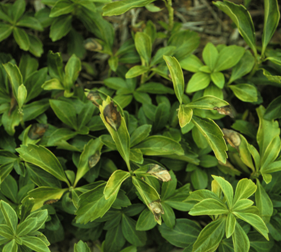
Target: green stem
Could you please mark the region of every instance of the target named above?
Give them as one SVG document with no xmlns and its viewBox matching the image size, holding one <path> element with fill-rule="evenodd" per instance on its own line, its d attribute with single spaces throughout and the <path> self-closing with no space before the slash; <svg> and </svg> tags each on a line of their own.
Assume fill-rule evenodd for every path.
<svg viewBox="0 0 281 252">
<path fill-rule="evenodd" d="M 174 10 L 172 6 L 172 0 L 166 0 L 166 1 L 164 0 L 166 8 L 167 8 L 169 15 L 169 32 L 171 31 L 174 25 Z"/>
<path fill-rule="evenodd" d="M 256 60 L 253 68 L 250 73 L 248 77 L 248 79 L 251 79 L 258 69 L 259 62 Z"/>
</svg>

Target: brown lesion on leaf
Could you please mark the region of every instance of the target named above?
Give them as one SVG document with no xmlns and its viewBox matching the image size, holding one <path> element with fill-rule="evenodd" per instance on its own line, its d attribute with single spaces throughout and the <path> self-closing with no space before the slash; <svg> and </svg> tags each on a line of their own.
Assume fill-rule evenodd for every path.
<svg viewBox="0 0 281 252">
<path fill-rule="evenodd" d="M 154 165 L 151 165 L 148 171 L 146 172 L 153 175 L 159 179 L 160 180 L 164 182 L 170 181 L 171 179 L 171 177 L 168 171 L 164 168 L 156 164 L 152 164 Z"/>
<path fill-rule="evenodd" d="M 100 104 L 101 104 L 102 100 L 98 92 L 96 91 L 89 91 L 86 95 L 88 100 L 90 100 L 95 106 L 99 108 Z"/>
<path fill-rule="evenodd" d="M 157 221 L 160 219 L 162 213 L 163 215 L 164 213 L 164 211 L 162 206 L 159 200 L 155 201 L 153 201 L 148 205 L 152 212 L 154 216 Z"/>
<path fill-rule="evenodd" d="M 90 169 L 92 168 L 99 162 L 100 158 L 101 155 L 99 151 L 96 152 L 96 153 L 89 157 L 88 162 L 89 167 Z"/>
<path fill-rule="evenodd" d="M 224 136 L 224 137 L 231 146 L 237 149 L 238 149 L 238 148 L 241 143 L 241 139 L 239 135 L 240 134 L 235 131 L 231 130 L 230 130 L 223 128 L 225 129 L 222 129 Z"/>
<path fill-rule="evenodd" d="M 33 140 L 36 140 L 42 137 L 45 133 L 48 128 L 48 125 L 47 124 L 37 123 L 35 124 L 33 124 L 30 129 L 28 133 L 28 137 Z"/>
<path fill-rule="evenodd" d="M 44 205 L 48 205 L 56 203 L 58 200 L 59 199 L 51 199 L 46 201 L 42 204 Z"/>
<path fill-rule="evenodd" d="M 104 108 L 103 113 L 105 119 L 108 124 L 116 131 L 118 130 L 121 124 L 121 115 L 119 111 L 117 110 L 117 106 L 115 105 L 114 104 L 112 100 L 109 104 Z"/>
<path fill-rule="evenodd" d="M 234 118 L 234 114 L 230 106 L 225 106 L 223 107 L 214 107 L 213 109 L 218 111 L 219 114 L 226 115 L 231 116 L 229 117 Z"/>
</svg>

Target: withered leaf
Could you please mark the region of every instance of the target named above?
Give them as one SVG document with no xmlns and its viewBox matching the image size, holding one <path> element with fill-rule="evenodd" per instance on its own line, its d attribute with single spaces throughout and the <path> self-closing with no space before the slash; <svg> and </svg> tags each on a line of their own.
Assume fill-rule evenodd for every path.
<svg viewBox="0 0 281 252">
<path fill-rule="evenodd" d="M 102 100 L 98 92 L 96 91 L 89 91 L 87 95 L 87 99 L 91 101 L 96 107 L 99 107 L 100 103 L 101 105 Z"/>
<path fill-rule="evenodd" d="M 102 46 L 96 39 L 92 38 L 88 38 L 88 39 L 84 41 L 84 47 L 86 50 L 93 51 L 98 51 L 96 52 L 103 50 L 103 47 Z"/>
<path fill-rule="evenodd" d="M 240 139 L 239 133 L 235 132 L 237 131 L 229 130 L 224 128 L 222 131 L 223 131 L 224 135 L 224 137 L 231 146 L 235 148 L 238 148 L 241 142 L 241 137 Z"/>
<path fill-rule="evenodd" d="M 33 124 L 30 129 L 28 133 L 28 137 L 33 140 L 36 140 L 42 137 L 46 131 L 48 127 L 48 125 L 47 124 L 37 123 L 35 124 Z"/>
<path fill-rule="evenodd" d="M 171 179 L 171 177 L 168 171 L 164 168 L 156 164 L 152 164 L 147 172 L 148 173 L 149 173 L 155 176 L 160 180 L 164 182 L 170 181 Z"/>
<path fill-rule="evenodd" d="M 51 199 L 46 201 L 42 204 L 44 205 L 48 204 L 48 205 L 56 203 L 58 200 L 59 199 Z"/>
<path fill-rule="evenodd" d="M 218 111 L 219 114 L 227 115 L 231 117 L 231 118 L 235 118 L 234 117 L 232 110 L 230 106 L 226 106 L 222 107 L 214 107 L 213 109 Z"/>
<path fill-rule="evenodd" d="M 121 124 L 121 115 L 119 111 L 118 112 L 116 106 L 114 106 L 114 104 L 111 100 L 111 103 L 107 105 L 104 109 L 103 114 L 106 121 L 115 131 L 117 131 Z"/>
<path fill-rule="evenodd" d="M 164 211 L 162 206 L 160 202 L 161 201 L 154 201 L 150 203 L 149 202 L 149 207 L 153 213 L 155 217 L 156 220 L 158 221 L 160 218 L 161 214 L 164 214 Z"/>
<path fill-rule="evenodd" d="M 99 151 L 97 151 L 94 155 L 90 156 L 88 160 L 88 164 L 90 169 L 92 168 L 99 162 L 100 158 L 101 155 Z"/>
</svg>

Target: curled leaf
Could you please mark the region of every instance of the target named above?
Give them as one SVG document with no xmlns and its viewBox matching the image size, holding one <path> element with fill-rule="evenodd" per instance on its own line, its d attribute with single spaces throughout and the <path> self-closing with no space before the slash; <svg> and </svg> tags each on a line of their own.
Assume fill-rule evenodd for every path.
<svg viewBox="0 0 281 252">
<path fill-rule="evenodd" d="M 90 169 L 92 168 L 99 162 L 100 158 L 101 155 L 99 151 L 97 151 L 94 155 L 90 156 L 88 160 L 88 164 Z"/>
<path fill-rule="evenodd" d="M 37 123 L 35 124 L 33 124 L 28 133 L 28 137 L 33 140 L 36 140 L 42 137 L 46 131 L 48 127 L 48 125 L 47 124 Z"/>
<path fill-rule="evenodd" d="M 155 176 L 160 180 L 164 182 L 170 181 L 171 179 L 171 177 L 168 171 L 164 168 L 156 164 L 152 164 L 147 172 L 148 173 L 149 173 Z"/>
<path fill-rule="evenodd" d="M 93 38 L 88 38 L 88 39 L 84 41 L 84 47 L 86 50 L 93 51 L 102 51 L 103 49 L 102 45 L 99 42 L 99 41 Z"/>
<path fill-rule="evenodd" d="M 164 211 L 162 206 L 160 202 L 161 201 L 154 201 L 150 203 L 148 204 L 150 205 L 148 205 L 154 215 L 155 218 L 158 222 L 159 218 L 160 220 L 161 214 L 164 214 Z"/>
<path fill-rule="evenodd" d="M 88 100 L 90 100 L 96 107 L 100 107 L 98 106 L 102 103 L 102 99 L 97 91 L 86 91 L 85 94 Z"/>
<path fill-rule="evenodd" d="M 231 118 L 235 118 L 234 117 L 233 111 L 232 111 L 230 106 L 225 106 L 223 107 L 214 107 L 213 109 L 218 111 L 219 114 L 226 115 L 230 116 Z"/>
<path fill-rule="evenodd" d="M 115 131 L 117 131 L 121 124 L 121 116 L 120 112 L 118 112 L 116 106 L 114 106 L 114 104 L 111 100 L 111 103 L 107 105 L 104 109 L 103 114 L 106 121 Z"/>
<path fill-rule="evenodd" d="M 229 130 L 224 128 L 222 131 L 223 131 L 224 135 L 224 137 L 231 146 L 235 148 L 238 148 L 241 143 L 241 139 L 239 135 L 240 134 L 235 131 L 231 130 Z"/>
</svg>

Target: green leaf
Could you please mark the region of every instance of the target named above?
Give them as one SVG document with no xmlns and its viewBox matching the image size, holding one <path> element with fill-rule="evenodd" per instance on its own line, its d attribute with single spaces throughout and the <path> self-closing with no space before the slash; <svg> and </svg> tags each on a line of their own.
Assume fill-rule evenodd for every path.
<svg viewBox="0 0 281 252">
<path fill-rule="evenodd" d="M 13 93 L 17 100 L 18 94 L 18 90 L 21 84 L 23 84 L 23 79 L 19 69 L 16 65 L 14 65 L 11 63 L 5 63 L 7 64 L 3 64 L 3 66 L 7 74 L 7 75 L 12 87 Z"/>
<path fill-rule="evenodd" d="M 262 50 L 261 55 L 263 56 L 265 52 L 265 50 L 275 31 L 278 26 L 280 18 L 280 14 L 278 6 L 278 1 L 276 0 L 265 0 L 264 3 L 264 27 L 262 37 Z"/>
<path fill-rule="evenodd" d="M 161 155 L 170 155 L 174 154 L 181 155 L 185 154 L 180 144 L 170 138 L 158 135 L 159 136 L 151 136 L 147 138 L 143 141 L 133 147 L 139 149 L 140 149 L 144 155 L 154 156 Z"/>
<path fill-rule="evenodd" d="M 194 109 L 198 109 L 213 110 L 215 106 L 216 107 L 223 107 L 229 105 L 229 103 L 225 101 L 214 96 L 208 95 L 209 96 L 204 96 L 197 99 L 185 105 L 187 107 Z"/>
<path fill-rule="evenodd" d="M 206 73 L 200 72 L 196 72 L 191 78 L 187 84 L 186 91 L 186 93 L 189 93 L 204 89 L 209 85 L 211 80 L 210 76 L 211 75 Z"/>
<path fill-rule="evenodd" d="M 0 26 L 0 41 L 1 41 L 9 37 L 11 34 L 13 30 L 13 26 L 12 26 L 8 24 L 1 23 Z"/>
<path fill-rule="evenodd" d="M 60 16 L 66 14 L 70 13 L 75 10 L 75 6 L 73 2 L 68 0 L 60 0 L 58 1 L 57 1 L 51 10 L 50 15 L 49 15 L 51 18 Z"/>
<path fill-rule="evenodd" d="M 63 82 L 64 78 L 63 65 L 62 59 L 60 53 L 54 53 L 51 51 L 49 51 L 48 56 L 48 70 L 51 77 L 60 80 L 60 82 Z"/>
<path fill-rule="evenodd" d="M 231 76 L 228 82 L 229 84 L 238 79 L 242 77 L 251 71 L 255 63 L 255 59 L 252 55 L 250 51 L 246 51 L 243 56 L 240 60 L 232 69 Z"/>
<path fill-rule="evenodd" d="M 272 140 L 268 145 L 261 160 L 261 171 L 275 160 L 278 156 L 280 152 L 281 145 L 280 144 L 280 138 L 281 137 L 277 136 L 272 139 Z"/>
<path fill-rule="evenodd" d="M 200 118 L 196 116 L 193 116 L 192 121 L 201 133 L 206 139 L 210 146 L 214 152 L 215 155 L 218 160 L 224 163 L 226 162 L 227 155 L 226 153 L 227 147 L 225 142 L 223 138 L 223 134 L 221 130 L 211 119 L 205 118 Z"/>
<path fill-rule="evenodd" d="M 26 100 L 27 96 L 27 92 L 26 87 L 22 84 L 21 84 L 18 89 L 17 96 L 18 103 L 19 109 L 21 109 Z"/>
<path fill-rule="evenodd" d="M 201 252 L 205 251 L 212 252 L 216 251 L 224 235 L 225 231 L 225 218 L 220 218 L 214 221 L 213 221 L 204 227 L 204 228 L 200 233 L 198 237 L 193 246 L 193 252 Z"/>
<path fill-rule="evenodd" d="M 168 242 L 177 247 L 184 248 L 194 243 L 201 230 L 200 226 L 196 224 L 197 223 L 193 221 L 185 218 L 186 219 L 177 219 L 175 225 L 173 229 L 169 228 L 165 223 L 160 226 L 158 226 L 158 228 L 163 238 L 167 240 Z"/>
<path fill-rule="evenodd" d="M 203 189 L 207 187 L 208 183 L 208 176 L 206 172 L 202 169 L 198 167 L 191 173 L 191 181 L 194 188 L 195 189 Z"/>
<path fill-rule="evenodd" d="M 68 34 L 72 27 L 71 25 L 72 19 L 72 15 L 62 15 L 64 16 L 57 17 L 53 22 L 50 28 L 50 33 L 49 35 L 53 42 L 54 42 L 60 39 L 66 35 Z"/>
<path fill-rule="evenodd" d="M 169 205 L 164 202 L 163 201 L 162 206 L 163 210 L 165 214 L 162 215 L 163 220 L 166 225 L 170 228 L 173 229 L 175 225 L 176 218 L 175 214 L 173 210 Z"/>
<path fill-rule="evenodd" d="M 26 15 L 24 15 L 17 23 L 16 25 L 18 26 L 30 28 L 35 30 L 42 31 L 44 30 L 41 24 L 36 18 Z"/>
<path fill-rule="evenodd" d="M 21 146 L 21 147 L 16 149 L 16 150 L 20 155 L 21 158 L 26 162 L 31 163 L 41 168 L 51 174 L 58 179 L 65 182 L 69 185 L 69 183 L 64 172 L 64 170 L 61 164 L 54 154 L 43 146 L 38 146 L 30 144 L 27 146 Z"/>
<path fill-rule="evenodd" d="M 212 176 L 216 182 L 217 182 L 221 189 L 224 194 L 224 196 L 228 204 L 228 207 L 231 208 L 233 204 L 233 189 L 231 184 L 222 177 L 217 176 L 213 175 Z"/>
<path fill-rule="evenodd" d="M 78 77 L 79 73 L 81 70 L 81 62 L 79 58 L 74 54 L 73 54 L 68 61 L 65 67 L 65 72 L 64 81 L 63 83 L 66 90 L 70 90 L 73 87 L 74 83 Z"/>
<path fill-rule="evenodd" d="M 276 161 L 274 162 L 273 162 L 266 167 L 262 169 L 264 170 L 260 171 L 262 172 L 262 175 L 276 172 L 281 170 L 281 161 Z"/>
<path fill-rule="evenodd" d="M 116 72 L 116 71 L 118 67 L 118 57 L 116 56 L 111 56 L 108 61 L 108 63 L 112 71 Z"/>
<path fill-rule="evenodd" d="M 166 46 L 166 47 L 158 49 L 156 53 L 152 59 L 150 65 L 151 66 L 153 66 L 162 62 L 163 61 L 163 57 L 164 55 L 168 56 L 172 56 L 174 52 L 176 49 L 176 47 L 174 46 Z"/>
<path fill-rule="evenodd" d="M 12 207 L 7 203 L 5 201 L 1 200 L 0 203 L 1 210 L 4 217 L 6 223 L 12 231 L 15 236 L 16 232 L 18 222 L 18 218 L 16 213 Z"/>
<path fill-rule="evenodd" d="M 30 41 L 28 35 L 24 30 L 20 28 L 14 27 L 13 30 L 13 35 L 16 42 L 22 50 L 27 51 L 29 49 L 30 45 Z"/>
<path fill-rule="evenodd" d="M 146 232 L 142 231 L 137 231 L 136 228 L 136 221 L 131 218 L 130 218 L 123 214 L 122 217 L 122 231 L 124 236 L 128 242 L 136 246 L 144 246 L 146 242 L 147 239 Z"/>
<path fill-rule="evenodd" d="M 214 3 L 217 7 L 228 15 L 232 20 L 235 24 L 238 29 L 239 32 L 249 46 L 253 51 L 256 56 L 257 54 L 255 40 L 255 34 L 254 25 L 251 17 L 249 13 L 246 8 L 242 5 L 237 5 L 233 3 L 228 1 L 220 2 L 219 1 Z"/>
<path fill-rule="evenodd" d="M 20 223 L 17 228 L 17 235 L 20 236 L 24 236 L 28 234 L 33 230 L 34 230 L 34 225 L 35 227 L 37 223 L 37 219 L 35 218 L 30 218 L 28 219 L 27 219 Z"/>
<path fill-rule="evenodd" d="M 267 223 L 269 222 L 271 217 L 273 214 L 273 205 L 271 200 L 269 196 L 266 192 L 262 185 L 260 183 L 258 179 L 256 179 L 257 185 L 257 190 L 255 194 L 255 199 L 256 205 L 258 208 L 259 209 L 261 218 L 263 219 L 265 223 Z"/>
<path fill-rule="evenodd" d="M 190 215 L 194 216 L 207 215 L 226 214 L 229 212 L 229 211 L 225 204 L 221 201 L 215 199 L 209 198 L 210 199 L 205 199 L 196 204 L 189 212 Z"/>
<path fill-rule="evenodd" d="M 278 122 L 276 121 L 270 120 L 272 121 L 268 121 L 263 118 L 265 110 L 261 105 L 260 107 L 256 109 L 259 117 L 259 126 L 257 136 L 257 140 L 259 147 L 261 157 L 263 157 L 269 145 L 273 138 L 280 134 L 280 130 L 278 124 Z"/>
<path fill-rule="evenodd" d="M 12 229 L 6 224 L 0 224 L 0 235 L 5 238 L 9 240 L 13 240 L 13 238 L 14 234 Z"/>
<path fill-rule="evenodd" d="M 15 1 L 10 10 L 12 12 L 10 13 L 13 20 L 13 21 L 17 21 L 23 14 L 25 12 L 26 4 L 25 0 L 19 0 Z"/>
<path fill-rule="evenodd" d="M 170 88 L 165 86 L 162 84 L 154 82 L 151 82 L 143 84 L 138 88 L 137 87 L 136 91 L 141 92 L 153 94 L 174 94 L 174 93 L 173 89 Z"/>
<path fill-rule="evenodd" d="M 236 222 L 235 229 L 234 234 L 233 232 L 232 238 L 234 249 L 234 251 L 249 251 L 250 247 L 250 243 L 249 239 L 247 235 L 243 229 L 238 222 Z"/>
<path fill-rule="evenodd" d="M 237 46 L 235 45 L 231 45 L 233 46 L 228 46 L 223 48 L 220 52 L 218 57 L 214 71 L 217 72 L 229 69 L 236 65 L 240 60 L 244 54 L 245 53 L 245 49 L 242 47 Z M 235 57 L 232 56 L 235 55 Z"/>
<path fill-rule="evenodd" d="M 6 244 L 3 248 L 2 252 L 18 252 L 18 246 L 16 242 L 16 239 L 14 239 L 12 240 Z"/>
<path fill-rule="evenodd" d="M 211 78 L 211 79 L 215 85 L 221 89 L 223 88 L 225 83 L 225 79 L 224 75 L 220 72 L 213 72 L 213 74 L 212 72 L 210 76 Z"/>
<path fill-rule="evenodd" d="M 151 57 L 152 45 L 150 37 L 145 33 L 143 32 L 137 32 L 135 36 L 135 46 L 138 53 L 147 65 L 149 65 L 149 62 Z"/>
<path fill-rule="evenodd" d="M 126 73 L 125 78 L 133 78 L 138 76 L 149 71 L 149 67 L 137 65 L 138 66 L 135 66 L 129 69 L 130 70 Z"/>
<path fill-rule="evenodd" d="M 50 252 L 49 248 L 47 246 L 44 241 L 43 242 L 40 238 L 32 236 L 23 236 L 25 237 L 21 237 L 23 244 L 24 245 L 29 248 L 38 252 Z"/>
<path fill-rule="evenodd" d="M 129 159 L 130 153 L 130 138 L 129 133 L 127 129 L 126 122 L 124 118 L 116 109 L 112 103 L 110 97 L 108 97 L 106 101 L 103 101 L 103 105 L 99 107 L 101 115 L 100 113 L 100 116 L 103 122 L 110 134 L 116 145 L 116 147 L 122 157 L 125 161 L 128 167 L 130 167 Z M 111 121 L 106 121 L 108 120 L 112 120 L 116 117 L 118 113 L 119 113 L 120 118 L 119 120 L 117 116 L 117 120 L 113 122 Z M 109 109 L 109 113 L 108 114 L 104 114 L 104 112 L 108 107 Z M 112 125 L 114 122 L 117 126 L 116 125 L 115 130 Z M 113 111 L 113 107 L 115 110 L 117 111 Z"/>
<path fill-rule="evenodd" d="M 226 234 L 226 238 L 228 238 L 234 233 L 236 224 L 236 220 L 235 216 L 231 213 L 230 212 L 227 216 L 226 221 L 226 225 L 225 230 Z"/>
<path fill-rule="evenodd" d="M 179 123 L 180 127 L 182 128 L 188 124 L 189 124 L 192 118 L 193 114 L 193 110 L 189 107 L 181 105 L 180 105 L 178 113 Z"/>
<path fill-rule="evenodd" d="M 264 119 L 268 120 L 269 121 L 274 120 L 281 117 L 281 96 L 279 96 L 273 100 L 268 106 L 264 113 Z"/>
<path fill-rule="evenodd" d="M 237 201 L 233 206 L 233 211 L 241 211 L 247 209 L 253 205 L 255 203 L 251 200 L 247 199 L 241 199 Z"/>
<path fill-rule="evenodd" d="M 93 221 L 97 219 L 102 217 L 110 208 L 114 202 L 117 196 L 117 194 L 115 194 L 107 200 L 105 198 L 103 193 L 105 184 L 101 184 L 95 188 L 87 192 L 86 192 L 79 196 L 80 197 L 80 201 L 79 202 L 80 206 L 76 213 L 76 222 L 79 223 L 85 224 L 90 221 Z"/>
<path fill-rule="evenodd" d="M 23 80 L 26 81 L 26 79 L 36 72 L 36 69 L 37 71 L 39 65 L 38 60 L 32 57 L 28 54 L 23 54 L 25 55 L 22 55 L 19 65 L 19 68 L 21 73 L 23 77 Z"/>
<path fill-rule="evenodd" d="M 91 252 L 91 251 L 86 242 L 83 242 L 81 239 L 78 243 L 74 244 L 74 252 Z"/>
<path fill-rule="evenodd" d="M 256 230 L 260 233 L 268 240 L 269 240 L 268 236 L 268 232 L 269 232 L 263 220 L 257 215 L 252 213 L 240 212 L 233 212 L 233 214 L 237 216 L 239 218 L 253 226 Z"/>
<path fill-rule="evenodd" d="M 130 10 L 131 9 L 139 7 L 142 7 L 153 2 L 155 0 L 137 0 L 133 1 L 129 0 L 121 0 L 121 1 L 110 3 L 109 3 L 103 7 L 103 16 L 107 16 L 120 15 Z"/>
<path fill-rule="evenodd" d="M 69 126 L 74 129 L 77 130 L 78 128 L 77 124 L 79 123 L 77 121 L 76 110 L 74 106 L 75 105 L 72 105 L 71 101 L 65 100 L 51 100 L 53 99 L 49 100 L 50 104 L 51 107 L 56 115 L 61 121 Z"/>
<path fill-rule="evenodd" d="M 258 99 L 258 95 L 256 87 L 252 85 L 248 84 L 238 84 L 234 85 L 230 85 L 229 87 L 233 92 L 237 98 L 245 102 L 256 102 Z"/>
<path fill-rule="evenodd" d="M 106 234 L 104 245 L 104 252 L 119 252 L 126 242 L 125 238 L 122 232 L 122 228 L 121 224 L 116 225 L 118 226 L 109 229 Z M 119 220 L 120 222 L 121 217 L 121 215 Z M 79 250 L 78 252 L 80 252 Z"/>
<path fill-rule="evenodd" d="M 104 195 L 106 200 L 110 198 L 113 195 L 118 193 L 123 182 L 129 177 L 130 177 L 130 173 L 122 170 L 117 170 L 113 172 L 113 173 L 110 177 L 104 189 Z"/>
<path fill-rule="evenodd" d="M 184 78 L 183 73 L 181 67 L 179 63 L 175 57 L 167 56 L 164 55 L 163 57 L 168 67 L 169 71 L 171 75 L 172 80 L 176 96 L 180 103 L 181 104 L 182 104 L 182 100 L 184 93 Z"/>
<path fill-rule="evenodd" d="M 199 70 L 203 65 L 203 64 L 199 58 L 193 54 L 190 55 L 179 62 L 182 68 L 185 70 L 192 72 L 198 72 Z"/>
<path fill-rule="evenodd" d="M 248 198 L 256 192 L 257 187 L 251 179 L 244 178 L 244 179 L 239 180 L 236 187 L 234 200 L 233 203 L 234 205 L 238 200 L 242 199 L 246 199 Z"/>
<path fill-rule="evenodd" d="M 48 210 L 46 209 L 43 210 L 35 211 L 29 214 L 25 220 L 27 220 L 31 218 L 36 218 L 37 222 L 35 226 L 33 226 L 33 230 L 37 230 L 42 228 L 46 221 L 48 217 Z"/>
<path fill-rule="evenodd" d="M 143 210 L 139 217 L 137 221 L 136 228 L 136 230 L 141 231 L 145 231 L 149 230 L 153 228 L 157 225 L 157 221 L 156 223 L 153 213 L 147 208 Z"/>
<path fill-rule="evenodd" d="M 210 42 L 208 42 L 204 48 L 203 53 L 202 51 L 202 56 L 204 61 L 206 65 L 210 67 L 211 71 L 215 69 L 214 68 L 216 64 L 218 57 L 219 54 L 217 48 Z"/>
<path fill-rule="evenodd" d="M 55 78 L 45 81 L 41 87 L 45 90 L 64 90 L 64 88 L 59 80 Z"/>
<path fill-rule="evenodd" d="M 144 140 L 148 137 L 152 127 L 153 126 L 146 124 L 143 125 L 135 129 L 131 135 L 130 140 L 130 146 L 132 147 L 136 145 Z"/>
</svg>

